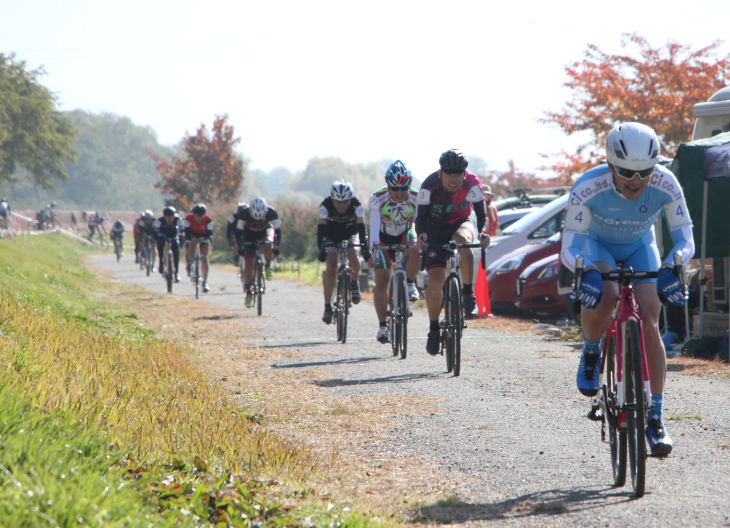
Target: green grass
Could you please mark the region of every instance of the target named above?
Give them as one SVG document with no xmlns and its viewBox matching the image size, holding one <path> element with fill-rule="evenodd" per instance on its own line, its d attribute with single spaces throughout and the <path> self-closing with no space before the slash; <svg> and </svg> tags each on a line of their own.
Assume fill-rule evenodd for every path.
<svg viewBox="0 0 730 528">
<path fill-rule="evenodd" d="M 105 286 L 83 267 L 82 256 L 87 250 L 58 234 L 0 240 L 0 487 L 0 526 L 251 526 L 295 526 L 307 517 L 315 525 L 348 526 L 376 526 L 374 519 L 324 505 L 308 483 L 318 478 L 318 458 L 305 448 L 291 445 L 261 428 L 266 417 L 244 413 L 227 401 L 225 394 L 184 359 L 184 351 L 139 326 L 135 314 L 125 313 L 110 301 Z"/>
</svg>

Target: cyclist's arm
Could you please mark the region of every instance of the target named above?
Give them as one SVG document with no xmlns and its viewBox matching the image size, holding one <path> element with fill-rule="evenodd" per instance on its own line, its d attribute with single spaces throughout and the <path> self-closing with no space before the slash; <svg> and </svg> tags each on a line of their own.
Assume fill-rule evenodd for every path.
<svg viewBox="0 0 730 528">
<path fill-rule="evenodd" d="M 592 216 L 589 208 L 585 206 L 574 205 L 570 204 L 567 210 L 561 244 L 561 257 L 562 263 L 572 271 L 575 271 L 576 259 L 576 255 L 585 253 L 583 249 L 585 242 L 588 238 L 588 230 Z M 586 258 L 584 261 L 585 270 L 594 264 Z"/>
<path fill-rule="evenodd" d="M 273 243 L 274 247 L 279 247 L 281 240 L 281 228 L 282 228 L 280 219 L 277 217 L 270 222 L 274 230 L 274 239 Z"/>
<path fill-rule="evenodd" d="M 321 250 L 327 233 L 327 223 L 329 215 L 327 209 L 324 205 L 320 205 L 319 212 L 319 218 L 317 234 L 317 244 L 319 249 Z"/>
<path fill-rule="evenodd" d="M 430 190 L 428 189 L 421 188 L 418 194 L 417 201 L 416 222 L 416 233 L 420 235 L 421 233 L 425 231 L 427 221 L 430 209 Z"/>
<path fill-rule="evenodd" d="M 482 200 L 483 201 L 476 202 L 472 204 L 474 209 L 475 214 L 477 219 L 477 229 L 478 233 L 487 232 L 488 223 L 487 221 L 486 202 Z"/>
<path fill-rule="evenodd" d="M 212 219 L 209 219 L 207 223 L 206 224 L 206 231 L 204 235 L 203 234 L 204 239 L 209 241 L 212 239 L 213 235 L 214 227 L 214 223 Z"/>
<path fill-rule="evenodd" d="M 674 245 L 672 249 L 664 260 L 663 266 L 672 267 L 674 264 L 673 257 L 676 252 L 680 252 L 681 257 L 684 265 L 694 256 L 695 251 L 692 224 L 683 195 L 679 199 L 665 205 L 664 209 L 669 229 L 670 235 Z"/>
<path fill-rule="evenodd" d="M 235 215 L 231 215 L 228 220 L 227 228 L 226 233 L 226 237 L 229 243 L 229 245 L 233 245 L 234 237 L 236 226 L 237 219 L 236 221 Z"/>
<path fill-rule="evenodd" d="M 379 237 L 381 226 L 381 217 L 379 207 L 377 210 L 372 208 L 371 207 L 369 216 L 370 230 L 371 239 L 370 240 L 370 249 L 372 250 L 373 246 L 380 243 Z"/>
</svg>

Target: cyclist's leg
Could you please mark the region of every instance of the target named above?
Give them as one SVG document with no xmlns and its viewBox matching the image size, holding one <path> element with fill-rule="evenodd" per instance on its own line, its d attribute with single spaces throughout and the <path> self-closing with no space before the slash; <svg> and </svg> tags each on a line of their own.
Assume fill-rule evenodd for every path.
<svg viewBox="0 0 730 528">
<path fill-rule="evenodd" d="M 200 242 L 201 264 L 203 281 L 207 283 L 207 279 L 209 271 L 209 263 L 208 259 L 209 251 L 209 241 Z"/>
<path fill-rule="evenodd" d="M 466 291 L 471 293 L 472 291 L 474 256 L 472 250 L 468 248 L 458 250 L 461 258 L 460 263 L 461 278 Z M 475 237 L 474 224 L 469 220 L 460 225 L 451 239 L 458 244 L 473 244 Z"/>
<path fill-rule="evenodd" d="M 391 275 L 391 267 L 378 267 L 380 264 L 375 268 L 374 273 L 375 283 L 373 300 L 376 313 L 378 320 L 382 327 L 387 320 L 387 315 L 388 299 L 389 295 L 388 288 Z"/>
<path fill-rule="evenodd" d="M 329 251 L 325 260 L 326 268 L 323 274 L 323 281 L 324 299 L 326 305 L 331 304 L 332 296 L 336 283 L 337 263 L 337 251 Z"/>
<path fill-rule="evenodd" d="M 158 267 L 160 274 L 164 273 L 164 261 L 165 241 L 158 238 L 157 243 L 157 252 L 159 256 L 159 263 Z"/>
<path fill-rule="evenodd" d="M 180 248 L 179 241 L 176 239 L 172 241 L 172 248 L 174 264 L 174 271 L 175 275 L 178 275 L 180 255 Z"/>
<path fill-rule="evenodd" d="M 603 281 L 603 293 L 597 306 L 592 309 L 581 308 L 581 323 L 585 340 L 593 342 L 599 340 L 608 329 L 610 325 L 612 313 L 618 298 L 619 288 L 615 281 Z M 584 244 L 583 253 L 586 259 L 594 264 L 599 271 L 603 273 L 608 272 L 616 268 L 616 262 L 621 260 L 619 253 L 621 248 L 613 246 L 609 248 L 594 238 L 590 238 Z"/>
<path fill-rule="evenodd" d="M 269 227 L 261 238 L 264 259 L 265 261 L 265 272 L 266 280 L 273 280 L 273 271 L 271 267 L 271 262 L 274 257 L 273 249 L 274 235 L 274 231 L 273 227 Z"/>
<path fill-rule="evenodd" d="M 349 247 L 347 250 L 347 254 L 349 266 L 351 270 L 351 275 L 353 283 L 358 283 L 361 265 L 360 264 L 357 248 Z"/>
</svg>

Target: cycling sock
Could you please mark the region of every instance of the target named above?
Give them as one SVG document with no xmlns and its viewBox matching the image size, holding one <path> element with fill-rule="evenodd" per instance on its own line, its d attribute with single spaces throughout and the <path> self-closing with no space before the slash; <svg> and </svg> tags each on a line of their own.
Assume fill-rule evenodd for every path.
<svg viewBox="0 0 730 528">
<path fill-rule="evenodd" d="M 583 335 L 584 342 L 584 346 L 583 351 L 590 351 L 594 353 L 600 353 L 600 343 L 601 339 L 593 341 L 589 340 Z"/>
<path fill-rule="evenodd" d="M 266 260 L 265 265 L 265 267 L 270 267 L 271 265 L 271 260 Z"/>
<path fill-rule="evenodd" d="M 379 323 L 380 327 L 387 327 L 388 325 L 386 321 L 380 321 Z"/>
<path fill-rule="evenodd" d="M 653 406 L 654 407 L 649 416 L 649 420 L 656 420 L 662 423 L 663 392 L 659 394 L 652 394 L 651 398 Z"/>
<path fill-rule="evenodd" d="M 473 293 L 473 289 L 472 284 L 463 283 L 463 295 L 472 295 Z"/>
<path fill-rule="evenodd" d="M 331 303 L 325 303 L 325 309 L 329 309 L 331 312 L 332 308 L 332 307 Z"/>
<path fill-rule="evenodd" d="M 412 284 L 416 281 L 413 279 L 407 278 L 407 284 Z"/>
<path fill-rule="evenodd" d="M 252 288 L 252 284 L 245 284 L 245 289 L 247 293 L 250 293 Z"/>
<path fill-rule="evenodd" d="M 430 324 L 429 333 L 436 333 L 440 332 L 440 327 L 438 319 L 436 320 L 430 320 Z"/>
</svg>

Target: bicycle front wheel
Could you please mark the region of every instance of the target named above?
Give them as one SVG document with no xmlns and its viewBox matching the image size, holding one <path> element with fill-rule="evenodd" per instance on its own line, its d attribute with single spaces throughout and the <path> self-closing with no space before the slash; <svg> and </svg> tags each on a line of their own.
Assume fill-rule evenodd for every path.
<svg viewBox="0 0 730 528">
<path fill-rule="evenodd" d="M 171 252 L 166 253 L 165 266 L 165 270 L 167 285 L 167 289 L 168 293 L 172 293 L 173 281 L 174 276 L 173 267 L 174 266 L 173 261 L 173 257 Z"/>
<path fill-rule="evenodd" d="M 619 422 L 618 395 L 616 338 L 615 333 L 609 339 L 606 345 L 606 366 L 605 370 L 606 380 L 602 393 L 605 404 L 605 416 L 608 426 L 609 441 L 611 456 L 614 485 L 620 487 L 625 485 L 627 461 L 627 432 L 625 427 L 620 427 Z"/>
<path fill-rule="evenodd" d="M 343 339 L 343 327 L 344 305 L 346 298 L 344 292 L 344 286 L 343 275 L 341 274 L 337 276 L 336 295 L 335 301 L 333 306 L 337 335 L 337 340 L 341 342 Z"/>
<path fill-rule="evenodd" d="M 350 282 L 351 278 L 349 272 L 345 270 L 342 273 L 342 300 L 341 313 L 342 335 L 341 341 L 344 345 L 346 342 L 349 311 L 350 303 Z"/>
<path fill-rule="evenodd" d="M 197 300 L 199 298 L 200 284 L 200 258 L 196 256 L 194 260 L 193 279 L 195 283 L 195 294 Z"/>
<path fill-rule="evenodd" d="M 627 421 L 628 450 L 633 489 L 635 497 L 643 497 L 645 490 L 645 479 L 646 451 L 645 430 L 646 414 L 643 375 L 640 341 L 640 334 L 638 324 L 633 320 L 627 320 L 624 356 L 625 375 L 624 379 L 625 401 L 627 405 L 626 415 Z"/>
<path fill-rule="evenodd" d="M 255 269 L 255 282 L 256 280 L 255 290 L 257 310 L 257 313 L 260 317 L 262 314 L 262 306 L 264 287 L 263 262 L 259 259 L 257 259 Z"/>
<path fill-rule="evenodd" d="M 390 336 L 393 356 L 398 356 L 400 351 L 400 334 L 399 336 L 400 328 L 398 323 L 397 308 L 396 304 L 397 302 L 397 295 L 395 277 L 392 277 L 389 289 L 389 303 L 388 307 L 390 323 L 389 327 L 391 335 Z"/>
<path fill-rule="evenodd" d="M 454 277 L 449 280 L 450 301 L 452 308 L 450 311 L 450 317 L 447 324 L 452 334 L 451 342 L 453 362 L 453 370 L 454 376 L 460 376 L 461 347 L 460 349 L 463 324 L 463 315 L 461 294 L 457 277 Z"/>
<path fill-rule="evenodd" d="M 397 284 L 397 289 L 398 293 L 397 298 L 397 315 L 399 331 L 397 337 L 399 342 L 399 346 L 401 359 L 406 359 L 407 355 L 407 327 L 410 309 L 408 298 L 406 278 L 404 274 L 399 274 Z"/>
</svg>

